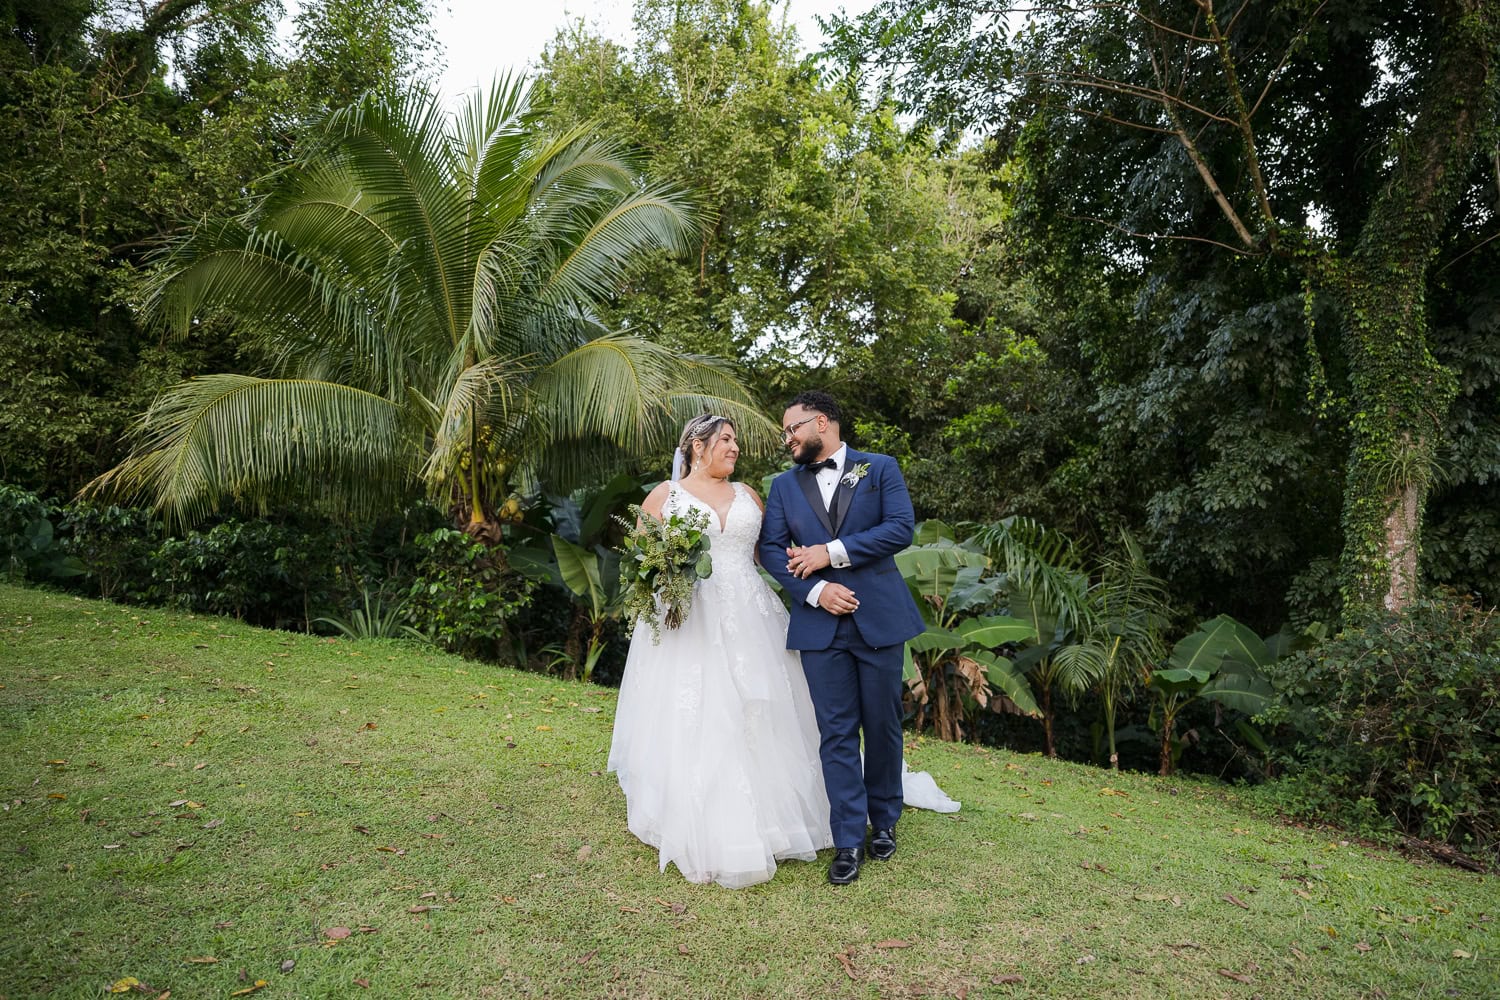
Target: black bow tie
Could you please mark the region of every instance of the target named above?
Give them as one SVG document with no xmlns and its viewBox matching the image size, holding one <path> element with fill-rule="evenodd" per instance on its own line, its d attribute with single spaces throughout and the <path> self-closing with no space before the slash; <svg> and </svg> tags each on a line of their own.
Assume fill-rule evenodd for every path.
<svg viewBox="0 0 1500 1000">
<path fill-rule="evenodd" d="M 831 457 L 820 461 L 812 462 L 806 464 L 805 468 L 810 471 L 815 473 L 825 468 L 837 470 L 837 461 Z"/>
</svg>

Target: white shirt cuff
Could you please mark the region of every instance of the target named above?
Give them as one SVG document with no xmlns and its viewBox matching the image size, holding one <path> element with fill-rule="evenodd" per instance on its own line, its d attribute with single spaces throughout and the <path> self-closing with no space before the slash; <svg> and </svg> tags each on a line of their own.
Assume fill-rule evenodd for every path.
<svg viewBox="0 0 1500 1000">
<path fill-rule="evenodd" d="M 827 550 L 829 555 L 831 567 L 840 569 L 851 567 L 851 561 L 843 544 L 840 540 L 835 539 L 827 543 Z"/>
<path fill-rule="evenodd" d="M 818 607 L 818 600 L 822 591 L 827 584 L 827 581 L 818 581 L 811 589 L 808 594 L 806 599 L 806 603 L 814 607 Z"/>
</svg>

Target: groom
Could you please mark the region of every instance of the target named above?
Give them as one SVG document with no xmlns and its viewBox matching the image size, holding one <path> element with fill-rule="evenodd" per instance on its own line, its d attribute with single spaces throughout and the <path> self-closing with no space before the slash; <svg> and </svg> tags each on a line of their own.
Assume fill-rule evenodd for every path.
<svg viewBox="0 0 1500 1000">
<path fill-rule="evenodd" d="M 839 405 L 827 392 L 807 391 L 794 397 L 783 415 L 783 440 L 798 466 L 776 477 L 769 490 L 759 545 L 760 561 L 792 597 L 787 647 L 800 652 L 820 732 L 820 756 L 830 807 L 835 855 L 827 876 L 833 884 L 847 884 L 857 879 L 864 856 L 866 821 L 872 826 L 869 856 L 886 860 L 897 850 L 894 829 L 902 809 L 902 674 L 904 641 L 924 631 L 924 622 L 892 556 L 913 542 L 914 512 L 897 463 L 888 456 L 854 451 L 842 442 Z M 864 765 L 860 759 L 860 730 L 864 735 Z"/>
</svg>

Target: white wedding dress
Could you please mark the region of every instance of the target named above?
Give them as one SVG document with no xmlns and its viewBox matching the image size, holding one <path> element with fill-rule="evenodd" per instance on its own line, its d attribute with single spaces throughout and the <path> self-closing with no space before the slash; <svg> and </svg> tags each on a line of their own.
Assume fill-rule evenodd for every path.
<svg viewBox="0 0 1500 1000">
<path fill-rule="evenodd" d="M 745 487 L 737 483 L 723 526 L 714 510 L 678 483 L 671 483 L 663 514 L 696 509 L 708 512 L 713 572 L 697 584 L 688 617 L 679 629 L 662 628 L 658 645 L 644 621 L 634 631 L 619 694 L 608 768 L 617 774 L 627 802 L 627 828 L 658 851 L 661 871 L 673 863 L 689 881 L 741 887 L 770 880 L 780 859 L 813 860 L 818 850 L 832 847 L 828 805 L 818 753 L 819 733 L 799 655 L 785 648 L 789 614 L 753 563 L 762 513 Z M 904 787 L 906 805 L 947 812 L 960 808 L 924 773 L 906 773 Z"/>
<path fill-rule="evenodd" d="M 608 768 L 616 772 L 626 797 L 628 829 L 658 851 L 661 870 L 674 863 L 688 880 L 740 887 L 770 880 L 780 859 L 814 860 L 817 851 L 832 846 L 828 806 L 818 754 L 819 734 L 799 656 L 785 648 L 788 612 L 759 574 L 753 559 L 761 522 L 760 509 L 743 485 L 737 483 L 723 526 L 711 507 L 674 482 L 664 506 L 664 515 L 696 508 L 708 512 L 713 572 L 697 584 L 688 617 L 678 629 L 662 628 L 658 645 L 645 621 L 634 632 L 619 694 Z"/>
</svg>

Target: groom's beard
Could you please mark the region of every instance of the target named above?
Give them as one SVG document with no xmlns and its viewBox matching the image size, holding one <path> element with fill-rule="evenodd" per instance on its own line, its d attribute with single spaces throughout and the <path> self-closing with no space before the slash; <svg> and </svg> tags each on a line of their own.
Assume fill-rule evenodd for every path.
<svg viewBox="0 0 1500 1000">
<path fill-rule="evenodd" d="M 824 446 L 822 439 L 816 439 L 791 452 L 794 463 L 805 464 L 809 462 L 818 460 L 822 457 Z"/>
</svg>

